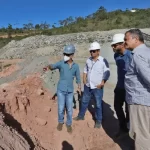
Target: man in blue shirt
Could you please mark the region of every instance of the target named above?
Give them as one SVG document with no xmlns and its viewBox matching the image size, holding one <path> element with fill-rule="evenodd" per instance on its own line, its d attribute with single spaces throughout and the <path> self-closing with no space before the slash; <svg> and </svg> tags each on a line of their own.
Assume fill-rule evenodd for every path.
<svg viewBox="0 0 150 150">
<path fill-rule="evenodd" d="M 115 51 L 114 58 L 116 62 L 117 68 L 117 73 L 118 77 L 116 87 L 114 91 L 114 108 L 116 112 L 119 122 L 120 129 L 116 136 L 118 137 L 125 133 L 128 133 L 127 123 L 129 122 L 129 115 L 128 108 L 127 104 L 125 100 L 125 90 L 124 83 L 125 75 L 127 71 L 130 61 L 131 63 L 132 55 L 130 50 L 125 49 L 124 42 L 124 34 L 120 34 L 115 34 L 113 37 L 113 43 L 112 41 L 111 46 L 112 46 L 114 53 Z M 125 108 L 126 116 L 123 110 L 123 106 L 125 102 Z"/>
<path fill-rule="evenodd" d="M 72 132 L 72 126 L 71 128 L 72 123 L 73 105 L 73 94 L 74 90 L 73 83 L 74 77 L 76 77 L 76 82 L 78 85 L 78 90 L 81 94 L 81 87 L 80 72 L 78 64 L 74 63 L 72 58 L 75 52 L 75 48 L 74 45 L 67 45 L 64 49 L 64 53 L 63 51 L 64 56 L 64 60 L 58 62 L 54 64 L 52 64 L 44 68 L 45 71 L 49 69 L 51 70 L 58 69 L 60 73 L 60 78 L 57 87 L 58 106 L 58 123 L 59 121 L 57 128 L 60 132 L 61 131 L 64 123 L 64 112 L 65 106 L 66 104 L 67 112 L 67 123 L 66 121 L 67 130 L 68 132 Z"/>
</svg>

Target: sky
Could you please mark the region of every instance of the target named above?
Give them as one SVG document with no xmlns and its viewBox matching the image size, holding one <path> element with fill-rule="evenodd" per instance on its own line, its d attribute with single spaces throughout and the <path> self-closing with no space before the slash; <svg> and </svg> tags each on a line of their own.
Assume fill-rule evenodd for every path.
<svg viewBox="0 0 150 150">
<path fill-rule="evenodd" d="M 9 23 L 13 25 L 13 27 L 22 27 L 23 24 L 26 23 L 32 22 L 34 24 L 40 23 L 45 21 L 51 25 L 54 23 L 58 23 L 59 20 L 62 20 L 70 16 L 76 17 L 81 16 L 85 17 L 86 16 L 96 11 L 100 6 L 104 6 L 108 11 L 119 9 L 125 10 L 126 8 L 130 9 L 135 8 L 150 8 L 150 0 L 99 0 L 0 0 L 0 27 L 7 27 Z"/>
</svg>

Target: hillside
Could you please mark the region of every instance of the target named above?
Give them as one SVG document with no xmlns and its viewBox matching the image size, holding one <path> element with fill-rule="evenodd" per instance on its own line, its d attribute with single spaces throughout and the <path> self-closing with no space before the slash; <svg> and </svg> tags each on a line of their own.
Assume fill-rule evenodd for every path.
<svg viewBox="0 0 150 150">
<path fill-rule="evenodd" d="M 105 31 L 115 29 L 136 28 L 149 28 L 150 26 L 150 8 L 146 9 L 132 9 L 136 11 L 135 12 L 131 12 L 133 11 L 127 9 L 125 10 L 117 10 L 109 12 L 102 6 L 98 9 L 98 10 L 91 14 L 85 17 L 76 17 L 74 18 L 71 16 L 63 20 L 59 20 L 57 23 L 51 24 L 50 24 L 45 21 L 44 23 L 34 24 L 32 22 L 26 23 L 22 25 L 22 28 L 13 27 L 13 25 L 9 24 L 8 23 L 8 27 L 1 27 L 0 30 L 0 48 L 4 46 L 12 40 L 20 40 L 27 37 L 37 35 L 57 35 L 69 33 L 87 32 L 92 31 Z"/>
<path fill-rule="evenodd" d="M 118 121 L 115 114 L 113 104 L 114 99 L 113 95 L 117 77 L 116 64 L 115 66 L 113 57 L 114 53 L 110 45 L 114 33 L 125 33 L 128 29 L 117 29 L 119 30 L 84 32 L 49 36 L 47 35 L 39 35 L 28 37 L 18 41 L 16 40 L 11 40 L 7 45 L 0 49 L 0 60 L 2 67 L 0 65 L 0 95 L 1 93 L 0 102 L 0 112 L 3 112 L 5 119 L 3 123 L 0 115 L 1 124 L 0 129 L 1 136 L 0 137 L 0 149 L 13 150 L 11 149 L 20 150 L 65 150 L 134 150 L 134 142 L 127 136 L 117 140 L 115 136 L 118 130 Z M 83 73 L 83 69 L 85 65 L 86 58 L 89 57 L 89 53 L 88 48 L 91 42 L 96 40 L 102 44 L 101 55 L 107 59 L 110 65 L 111 76 L 105 87 L 103 103 L 103 124 L 101 130 L 94 129 L 94 121 L 91 119 L 96 107 L 93 99 L 89 105 L 88 111 L 83 122 L 77 122 L 73 121 L 73 132 L 71 135 L 66 132 L 66 128 L 64 127 L 62 132 L 58 132 L 56 129 L 57 123 L 57 100 L 51 100 L 52 96 L 55 94 L 59 77 L 59 73 L 58 70 L 44 73 L 42 68 L 49 64 L 54 63 L 62 58 L 62 50 L 65 44 L 70 43 L 74 43 L 77 49 L 77 53 L 75 55 L 74 61 L 78 63 L 81 71 L 81 76 Z M 74 110 L 73 117 L 77 116 L 80 106 L 80 97 L 77 95 L 75 86 L 74 97 Z M 150 45 L 150 28 L 146 28 L 140 30 L 144 33 L 146 45 Z M 83 84 L 82 89 L 83 91 Z"/>
</svg>

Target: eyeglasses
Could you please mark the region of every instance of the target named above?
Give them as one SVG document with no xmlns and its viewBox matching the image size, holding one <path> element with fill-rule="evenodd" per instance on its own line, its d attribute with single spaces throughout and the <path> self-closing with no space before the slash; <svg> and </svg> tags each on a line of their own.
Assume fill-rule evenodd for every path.
<svg viewBox="0 0 150 150">
<path fill-rule="evenodd" d="M 64 56 L 70 56 L 74 54 L 69 54 L 63 53 Z"/>
<path fill-rule="evenodd" d="M 98 51 L 96 50 L 90 50 L 90 53 L 96 53 Z"/>
</svg>

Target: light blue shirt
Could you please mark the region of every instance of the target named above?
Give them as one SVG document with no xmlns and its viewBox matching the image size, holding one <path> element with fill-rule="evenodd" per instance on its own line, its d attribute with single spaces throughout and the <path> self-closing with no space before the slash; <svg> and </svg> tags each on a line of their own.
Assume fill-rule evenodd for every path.
<svg viewBox="0 0 150 150">
<path fill-rule="evenodd" d="M 128 104 L 138 104 L 146 106 L 150 106 L 150 50 L 145 44 L 141 44 L 133 50 L 133 58 L 127 72 L 125 76 L 125 82 L 126 96 L 126 100 Z"/>
<path fill-rule="evenodd" d="M 97 60 L 98 61 L 94 61 L 91 56 L 88 60 L 87 58 L 86 64 L 84 68 L 84 73 L 88 74 L 87 75 L 87 83 L 86 85 L 92 89 L 98 88 L 97 87 L 97 85 L 101 84 L 102 80 L 108 80 L 110 75 L 110 72 L 109 65 L 106 59 L 105 59 L 101 56 L 99 56 Z"/>
<path fill-rule="evenodd" d="M 59 69 L 60 74 L 60 78 L 57 86 L 57 89 L 63 91 L 68 92 L 72 92 L 74 91 L 73 82 L 75 76 L 76 78 L 76 83 L 79 84 L 81 83 L 80 74 L 80 72 L 78 64 L 77 64 L 73 62 L 72 66 L 70 67 L 68 63 L 63 61 L 64 60 L 60 61 L 54 64 L 50 65 L 54 71 L 54 69 Z"/>
</svg>

